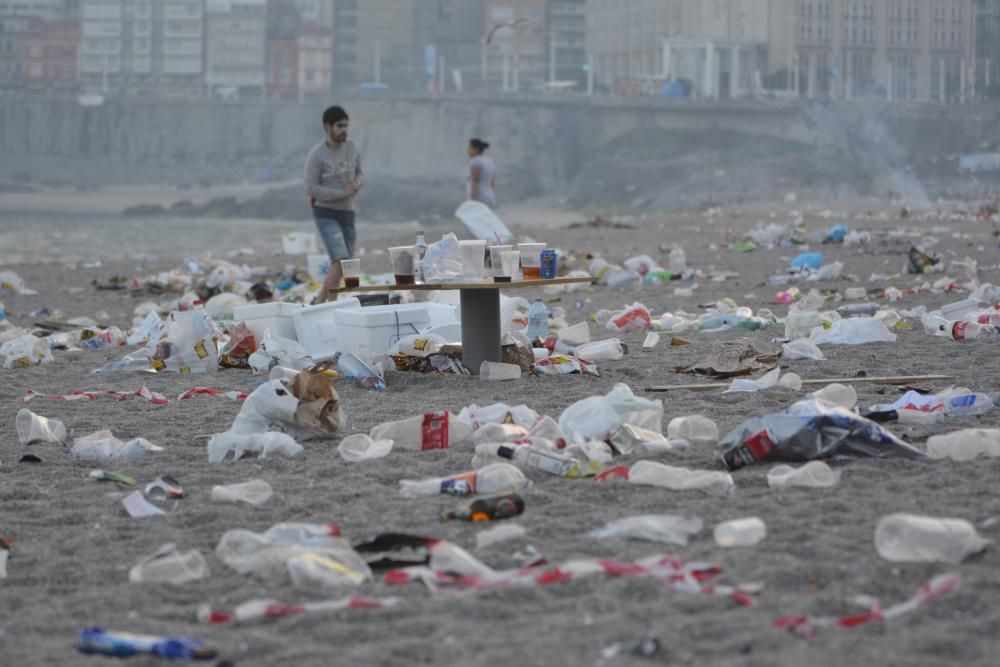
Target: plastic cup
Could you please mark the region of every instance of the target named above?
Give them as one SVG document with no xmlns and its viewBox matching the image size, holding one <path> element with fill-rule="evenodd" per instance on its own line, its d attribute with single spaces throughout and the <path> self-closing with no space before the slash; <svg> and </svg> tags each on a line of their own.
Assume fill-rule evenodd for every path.
<svg viewBox="0 0 1000 667">
<path fill-rule="evenodd" d="M 513 245 L 500 245 L 496 246 L 489 246 L 491 265 L 491 269 L 494 282 L 510 282 L 510 272 L 504 274 L 502 260 L 502 253 L 513 249 Z"/>
<path fill-rule="evenodd" d="M 360 259 L 348 259 L 340 261 L 346 288 L 357 287 L 360 285 Z"/>
<path fill-rule="evenodd" d="M 511 380 L 521 378 L 521 368 L 517 365 L 484 361 L 480 367 L 480 379 L 491 381 L 498 380 Z"/>
<path fill-rule="evenodd" d="M 393 274 L 397 285 L 411 285 L 415 283 L 414 270 L 414 263 L 413 250 L 414 246 L 408 246 L 389 247 L 390 260 Z"/>
<path fill-rule="evenodd" d="M 713 535 L 717 545 L 725 548 L 756 545 L 766 537 L 766 526 L 762 520 L 756 517 L 749 517 L 722 522 L 714 528 Z"/>
<path fill-rule="evenodd" d="M 463 265 L 464 277 L 466 281 L 477 282 L 482 281 L 485 265 L 486 240 L 459 241 L 463 254 Z"/>
<path fill-rule="evenodd" d="M 496 282 L 508 282 L 519 279 L 520 261 L 520 252 L 516 250 L 506 250 L 501 252 L 501 279 Z"/>
<path fill-rule="evenodd" d="M 539 279 L 541 267 L 541 253 L 546 247 L 546 243 L 522 243 L 518 245 L 518 249 L 521 254 L 521 263 L 524 279 Z"/>
<path fill-rule="evenodd" d="M 668 426 L 668 436 L 681 438 L 693 442 L 715 443 L 719 438 L 718 426 L 711 420 L 701 415 L 691 415 L 672 419 Z"/>
</svg>

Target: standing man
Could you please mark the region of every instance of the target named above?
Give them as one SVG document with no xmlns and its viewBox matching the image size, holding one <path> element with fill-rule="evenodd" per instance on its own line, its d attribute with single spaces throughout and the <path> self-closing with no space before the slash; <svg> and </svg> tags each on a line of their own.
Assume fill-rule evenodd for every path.
<svg viewBox="0 0 1000 667">
<path fill-rule="evenodd" d="M 305 182 L 317 228 L 331 260 L 330 269 L 319 294 L 314 303 L 326 302 L 329 289 L 339 287 L 343 276 L 340 260 L 353 258 L 356 241 L 355 218 L 355 199 L 363 184 L 360 155 L 354 144 L 348 138 L 349 116 L 341 106 L 331 106 L 324 111 L 322 119 L 326 139 L 317 145 L 309 152 L 305 167 Z"/>
</svg>

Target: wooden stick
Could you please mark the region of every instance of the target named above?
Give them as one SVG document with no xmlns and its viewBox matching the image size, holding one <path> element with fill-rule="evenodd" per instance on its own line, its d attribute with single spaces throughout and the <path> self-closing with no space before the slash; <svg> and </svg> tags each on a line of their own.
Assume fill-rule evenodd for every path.
<svg viewBox="0 0 1000 667">
<path fill-rule="evenodd" d="M 894 376 L 847 378 L 834 378 L 803 380 L 801 385 L 806 386 L 824 385 L 834 383 L 876 383 L 896 385 L 904 385 L 912 382 L 933 381 L 942 381 L 955 380 L 957 376 L 949 375 L 922 375 L 918 376 Z M 644 392 L 659 393 L 679 390 L 700 391 L 706 391 L 729 387 L 731 383 L 724 382 L 720 383 L 713 383 L 682 385 L 662 386 L 645 388 Z"/>
</svg>

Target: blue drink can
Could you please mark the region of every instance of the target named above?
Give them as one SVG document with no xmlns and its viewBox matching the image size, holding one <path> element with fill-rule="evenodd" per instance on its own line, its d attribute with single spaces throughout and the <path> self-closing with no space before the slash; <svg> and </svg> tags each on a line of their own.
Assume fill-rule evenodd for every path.
<svg viewBox="0 0 1000 667">
<path fill-rule="evenodd" d="M 540 273 L 541 278 L 546 279 L 554 279 L 557 275 L 557 263 L 558 259 L 557 252 L 552 249 L 546 249 L 541 252 L 540 264 L 541 262 Z"/>
</svg>

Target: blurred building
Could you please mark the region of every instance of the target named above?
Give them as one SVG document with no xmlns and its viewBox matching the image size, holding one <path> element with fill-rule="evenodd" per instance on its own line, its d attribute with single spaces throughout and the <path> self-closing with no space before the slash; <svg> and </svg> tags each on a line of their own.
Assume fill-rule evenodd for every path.
<svg viewBox="0 0 1000 667">
<path fill-rule="evenodd" d="M 78 21 L 41 21 L 36 31 L 28 37 L 23 54 L 23 82 L 29 87 L 46 88 L 75 88 L 78 82 L 80 27 Z"/>
<path fill-rule="evenodd" d="M 0 17 L 26 17 L 47 20 L 54 20 L 62 18 L 67 18 L 65 13 L 66 7 L 66 0 L 0 0 Z"/>
<path fill-rule="evenodd" d="M 205 69 L 206 83 L 212 93 L 228 98 L 264 95 L 267 76 L 267 0 L 206 0 L 206 50 Z"/>
<path fill-rule="evenodd" d="M 769 0 L 642 0 L 626 3 L 609 0 L 587 0 L 587 46 L 597 82 L 621 94 L 659 94 L 661 87 L 669 82 L 685 82 L 684 90 L 692 95 L 710 98 L 741 95 L 756 90 L 758 77 L 766 68 Z"/>
<path fill-rule="evenodd" d="M 804 96 L 841 98 L 876 97 L 899 101 L 919 101 L 958 102 L 972 97 L 974 76 L 974 0 L 772 0 L 770 27 L 770 84 Z"/>
<path fill-rule="evenodd" d="M 82 0 L 80 7 L 80 84 L 92 89 L 129 91 L 143 93 L 155 90 L 164 95 L 191 95 L 202 91 L 204 77 L 205 1 L 201 0 Z"/>
<path fill-rule="evenodd" d="M 434 42 L 440 63 L 444 70 L 440 79 L 445 85 L 445 90 L 455 90 L 459 85 L 464 89 L 481 84 L 481 58 L 483 51 L 484 29 L 484 4 L 482 0 L 438 0 L 438 15 L 435 24 L 435 35 Z"/>
<path fill-rule="evenodd" d="M 41 28 L 42 20 L 34 16 L 20 15 L 0 15 L 0 89 L 15 89 L 24 86 L 24 59 L 28 42 Z"/>
<path fill-rule="evenodd" d="M 485 66 L 487 86 L 509 92 L 537 89 L 543 87 L 548 76 L 548 16 L 546 0 L 486 0 L 484 30 L 489 42 L 485 47 Z"/>
<path fill-rule="evenodd" d="M 1000 0 L 975 0 L 974 4 L 975 76 L 977 96 L 993 99 L 1000 99 Z"/>
<path fill-rule="evenodd" d="M 581 90 L 585 84 L 587 75 L 585 68 L 587 64 L 586 39 L 587 24 L 586 17 L 587 0 L 549 0 L 547 4 L 547 18 L 549 47 L 548 54 L 549 80 L 568 82 L 573 81 Z"/>
</svg>

